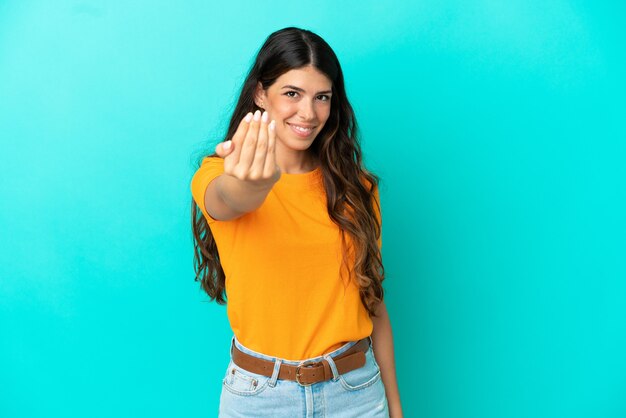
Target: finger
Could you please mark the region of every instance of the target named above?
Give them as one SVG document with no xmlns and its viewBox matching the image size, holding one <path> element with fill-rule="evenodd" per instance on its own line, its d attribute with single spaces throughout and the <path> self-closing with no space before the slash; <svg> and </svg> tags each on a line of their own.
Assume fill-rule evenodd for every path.
<svg viewBox="0 0 626 418">
<path fill-rule="evenodd" d="M 241 151 L 241 144 L 249 128 L 249 123 L 252 118 L 252 113 L 249 112 L 241 121 L 236 131 L 233 135 L 231 142 L 231 153 L 224 157 L 224 172 L 230 174 L 234 174 L 234 170 L 239 160 L 239 156 Z"/>
<path fill-rule="evenodd" d="M 235 133 L 232 139 L 235 145 L 242 143 L 244 139 L 249 126 L 249 124 L 253 117 L 253 114 L 250 112 L 248 112 L 245 117 L 241 120 Z"/>
<path fill-rule="evenodd" d="M 248 175 L 255 151 L 259 128 L 261 112 L 257 110 L 254 115 L 249 127 L 242 145 L 240 146 L 241 152 L 240 150 L 239 160 L 235 169 L 236 174 L 241 178 Z"/>
<path fill-rule="evenodd" d="M 247 112 L 249 113 L 241 120 L 239 125 L 232 139 L 233 150 L 230 161 L 235 164 L 239 161 L 239 157 L 241 150 L 241 146 L 244 140 L 249 129 L 249 125 L 251 120 L 253 116 L 251 112 Z"/>
<path fill-rule="evenodd" d="M 261 118 L 261 123 L 254 156 L 252 164 L 250 168 L 250 179 L 258 179 L 262 177 L 264 173 L 264 167 L 268 145 L 268 123 L 269 115 L 265 110 Z"/>
<path fill-rule="evenodd" d="M 269 178 L 276 170 L 276 141 L 275 122 L 276 121 L 272 120 L 268 127 L 268 145 L 267 152 L 265 160 L 264 169 L 264 177 Z"/>
<path fill-rule="evenodd" d="M 218 155 L 219 157 L 224 158 L 230 154 L 233 150 L 232 141 L 225 141 L 220 143 L 216 146 L 215 151 Z"/>
</svg>

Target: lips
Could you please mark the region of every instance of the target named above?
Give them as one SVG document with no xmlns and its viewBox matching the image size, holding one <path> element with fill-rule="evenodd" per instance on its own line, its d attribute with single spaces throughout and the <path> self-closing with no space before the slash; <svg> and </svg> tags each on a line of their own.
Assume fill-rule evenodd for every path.
<svg viewBox="0 0 626 418">
<path fill-rule="evenodd" d="M 312 132 L 313 132 L 315 127 L 310 125 L 309 126 L 305 125 L 297 125 L 288 123 L 292 131 L 301 137 L 306 137 L 310 136 Z"/>
</svg>

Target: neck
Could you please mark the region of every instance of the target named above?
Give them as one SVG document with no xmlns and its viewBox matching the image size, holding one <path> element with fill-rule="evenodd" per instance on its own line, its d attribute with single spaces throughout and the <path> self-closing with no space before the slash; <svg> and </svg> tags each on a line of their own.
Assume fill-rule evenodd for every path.
<svg viewBox="0 0 626 418">
<path fill-rule="evenodd" d="M 314 170 L 319 164 L 315 155 L 308 150 L 301 150 L 303 151 L 287 149 L 280 147 L 277 142 L 276 155 L 276 162 L 282 173 L 289 174 L 297 174 L 306 173 Z"/>
</svg>

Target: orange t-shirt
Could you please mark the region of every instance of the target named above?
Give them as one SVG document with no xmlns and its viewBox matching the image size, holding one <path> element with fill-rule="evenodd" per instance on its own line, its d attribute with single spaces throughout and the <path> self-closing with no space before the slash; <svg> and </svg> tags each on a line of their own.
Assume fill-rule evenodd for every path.
<svg viewBox="0 0 626 418">
<path fill-rule="evenodd" d="M 360 299 L 358 287 L 354 281 L 341 278 L 341 240 L 340 229 L 329 217 L 326 206 L 326 197 L 320 168 L 301 174 L 282 174 L 260 207 L 236 219 L 225 221 L 214 220 L 205 210 L 204 197 L 208 184 L 223 172 L 223 159 L 218 157 L 206 157 L 192 178 L 191 185 L 192 195 L 208 222 L 216 243 L 226 279 L 227 315 L 234 334 L 244 346 L 260 353 L 289 360 L 300 360 L 325 354 L 336 349 L 346 342 L 370 336 L 373 328 L 372 320 Z"/>
</svg>

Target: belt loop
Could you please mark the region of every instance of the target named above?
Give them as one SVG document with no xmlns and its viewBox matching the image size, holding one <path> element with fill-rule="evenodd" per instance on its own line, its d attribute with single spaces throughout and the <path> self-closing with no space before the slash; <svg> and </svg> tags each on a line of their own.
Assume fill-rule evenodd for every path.
<svg viewBox="0 0 626 418">
<path fill-rule="evenodd" d="M 330 355 L 326 354 L 327 355 L 323 355 L 324 358 L 328 363 L 331 369 L 332 373 L 332 379 L 333 381 L 337 381 L 339 377 L 339 374 L 336 365 L 334 361 Z"/>
<path fill-rule="evenodd" d="M 276 358 L 272 375 L 269 381 L 269 386 L 273 388 L 276 384 L 278 378 L 281 365 L 282 361 L 282 359 L 278 358 Z"/>
</svg>

